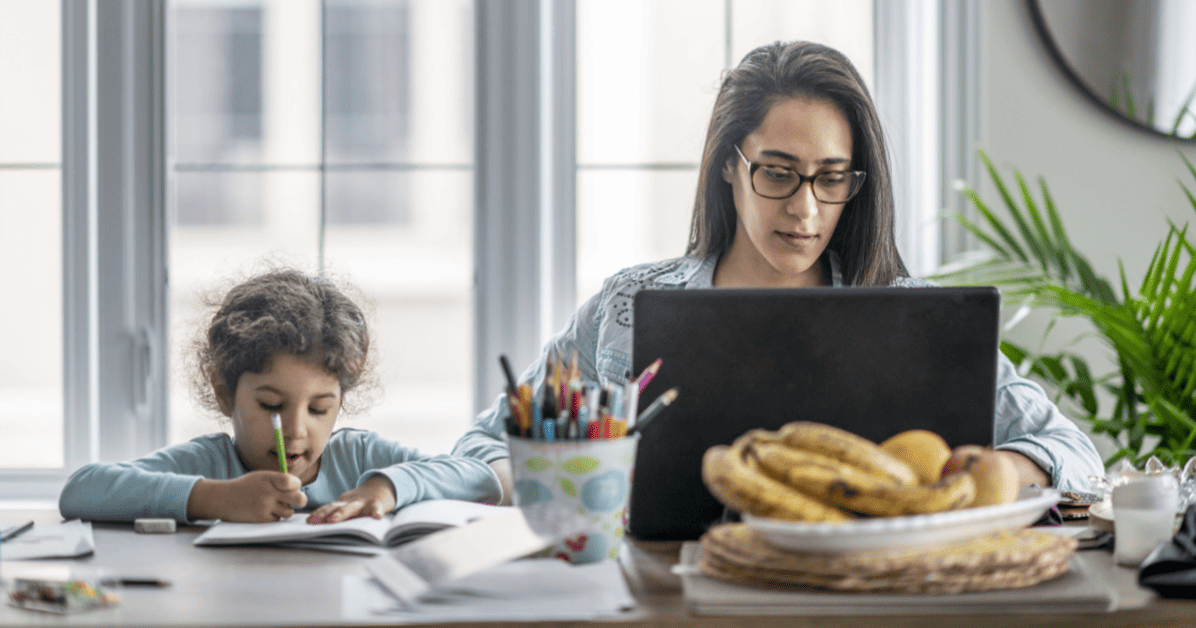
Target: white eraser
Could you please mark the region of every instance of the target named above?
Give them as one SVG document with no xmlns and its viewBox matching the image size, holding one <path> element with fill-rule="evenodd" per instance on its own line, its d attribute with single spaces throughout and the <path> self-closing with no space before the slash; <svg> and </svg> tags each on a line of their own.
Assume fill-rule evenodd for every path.
<svg viewBox="0 0 1196 628">
<path fill-rule="evenodd" d="M 156 518 L 142 518 L 134 520 L 134 531 L 138 533 L 153 534 L 159 534 L 174 533 L 176 530 L 176 523 L 174 519 Z"/>
</svg>

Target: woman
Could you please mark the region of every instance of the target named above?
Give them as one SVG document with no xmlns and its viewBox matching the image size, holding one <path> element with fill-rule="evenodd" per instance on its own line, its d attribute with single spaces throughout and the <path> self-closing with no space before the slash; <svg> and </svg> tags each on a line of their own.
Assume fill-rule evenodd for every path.
<svg viewBox="0 0 1196 628">
<path fill-rule="evenodd" d="M 755 49 L 724 78 L 713 111 L 705 145 L 688 249 L 684 257 L 625 269 L 605 280 L 602 290 L 575 311 L 566 328 L 548 343 L 542 356 L 521 377 L 538 385 L 544 376 L 546 356 L 578 354 L 583 376 L 606 383 L 624 381 L 630 368 L 633 322 L 630 305 L 637 290 L 739 287 L 880 286 L 926 287 L 932 284 L 909 277 L 895 244 L 893 199 L 883 134 L 874 106 L 859 74 L 842 54 L 819 44 L 778 42 Z M 1104 473 L 1101 461 L 1089 438 L 1064 417 L 1037 384 L 1018 376 L 1012 363 L 1002 355 L 998 367 L 995 413 L 995 447 L 1018 468 L 1021 483 L 1084 490 L 1089 475 Z M 510 471 L 502 435 L 507 404 L 501 396 L 458 442 L 453 453 L 489 462 L 502 480 L 507 501 L 510 495 Z"/>
</svg>

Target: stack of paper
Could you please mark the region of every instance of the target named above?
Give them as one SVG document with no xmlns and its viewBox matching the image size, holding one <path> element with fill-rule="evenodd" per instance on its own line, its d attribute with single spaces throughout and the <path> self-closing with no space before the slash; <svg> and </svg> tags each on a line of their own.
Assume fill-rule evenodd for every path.
<svg viewBox="0 0 1196 628">
<path fill-rule="evenodd" d="M 617 562 L 608 560 L 586 565 L 572 565 L 556 559 L 527 559 L 507 563 L 463 577 L 423 595 L 417 600 L 404 604 L 388 593 L 376 580 L 346 575 L 343 586 L 343 612 L 346 618 L 362 621 L 399 621 L 422 622 L 457 621 L 578 621 L 617 617 L 635 605 Z"/>
<path fill-rule="evenodd" d="M 52 558 L 66 558 L 83 556 L 93 553 L 95 546 L 91 523 L 77 520 L 73 520 L 63 523 L 35 523 L 32 528 L 0 544 L 0 557 L 4 560 L 18 560 Z"/>
</svg>

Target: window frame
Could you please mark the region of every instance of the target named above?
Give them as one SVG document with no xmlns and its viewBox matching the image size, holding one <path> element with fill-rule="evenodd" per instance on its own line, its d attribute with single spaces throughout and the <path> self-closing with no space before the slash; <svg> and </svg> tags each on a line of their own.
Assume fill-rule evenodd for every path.
<svg viewBox="0 0 1196 628">
<path fill-rule="evenodd" d="M 166 396 L 165 309 L 166 279 L 163 177 L 162 74 L 163 15 L 161 2 L 129 3 L 62 0 L 62 91 L 63 421 L 63 467 L 55 469 L 12 469 L 0 471 L 0 498 L 42 500 L 55 498 L 70 471 L 90 461 L 129 459 L 164 445 L 168 400 Z"/>
<path fill-rule="evenodd" d="M 89 462 L 127 460 L 166 445 L 169 412 L 167 344 L 168 255 L 165 100 L 166 0 L 132 3 L 62 0 L 63 40 L 63 426 L 64 468 L 0 470 L 0 500 L 54 500 L 69 472 Z M 474 315 L 473 405 L 476 411 L 489 406 L 503 383 L 494 359 L 504 353 L 520 366 L 535 360 L 544 341 L 566 323 L 576 304 L 576 153 L 575 0 L 510 0 L 475 4 Z M 900 124 L 886 119 L 890 140 L 929 124 L 912 144 L 892 148 L 894 161 L 919 165 L 925 191 L 898 193 L 898 207 L 922 207 L 919 220 L 936 223 L 933 240 L 898 232 L 912 272 L 921 273 L 966 248 L 967 240 L 940 223 L 939 208 L 964 205 L 950 185 L 979 171 L 973 151 L 978 134 L 980 19 L 978 0 L 891 3 L 876 0 L 877 108 L 900 116 Z M 929 93 L 941 103 L 937 120 L 913 99 Z M 935 42 L 914 50 L 913 35 Z M 934 72 L 918 64 L 934 61 Z"/>
</svg>

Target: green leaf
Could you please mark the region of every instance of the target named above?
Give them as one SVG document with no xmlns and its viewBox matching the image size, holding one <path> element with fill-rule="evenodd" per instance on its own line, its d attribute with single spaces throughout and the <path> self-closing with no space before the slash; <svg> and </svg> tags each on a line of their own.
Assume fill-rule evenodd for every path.
<svg viewBox="0 0 1196 628">
<path fill-rule="evenodd" d="M 1137 117 L 1136 108 L 1132 91 L 1130 84 L 1128 75 L 1123 72 L 1122 83 L 1124 91 L 1125 103 L 1125 111 L 1129 118 L 1133 118 Z"/>
<path fill-rule="evenodd" d="M 936 276 L 946 285 L 995 284 L 1012 307 L 1045 308 L 1053 312 L 1037 351 L 1002 341 L 1001 350 L 1021 371 L 1040 379 L 1054 400 L 1070 399 L 1086 416 L 1094 433 L 1108 434 L 1123 449 L 1110 460 L 1123 458 L 1136 462 L 1150 454 L 1144 446 L 1148 436 L 1159 439 L 1156 448 L 1170 459 L 1188 458 L 1196 433 L 1196 246 L 1188 239 L 1187 225 L 1178 226 L 1168 221 L 1169 230 L 1151 257 L 1138 292 L 1131 291 L 1122 260 L 1117 259 L 1120 297 L 1110 282 L 1096 273 L 1088 259 L 1073 246 L 1044 178 L 1037 179 L 1042 201 L 1038 202 L 1020 171 L 1012 171 L 1020 198 L 1016 200 L 986 154 L 978 152 L 1009 214 L 1000 218 L 970 187 L 963 190 L 981 217 L 975 223 L 958 214 L 953 218 L 992 253 L 946 267 Z M 1085 318 L 1096 329 L 1070 341 L 1074 344 L 1084 337 L 1097 336 L 1115 353 L 1116 370 L 1096 376 L 1083 358 L 1069 351 L 1043 355 L 1041 349 L 1062 316 Z M 1097 389 L 1113 398 L 1113 414 L 1100 417 Z M 1122 77 L 1120 93 L 1131 108 L 1135 107 L 1127 78 Z M 1196 181 L 1196 167 L 1185 155 L 1179 154 L 1192 178 Z M 1189 205 L 1196 211 L 1196 196 L 1180 181 Z"/>
<path fill-rule="evenodd" d="M 1186 114 L 1188 113 L 1194 97 L 1196 97 L 1196 86 L 1195 84 L 1189 92 L 1176 116 L 1172 127 L 1170 131 L 1170 135 L 1177 136 L 1179 127 Z"/>
<path fill-rule="evenodd" d="M 530 470 L 534 472 L 539 472 L 552 467 L 553 463 L 545 457 L 529 457 L 525 462 L 525 466 Z"/>
<path fill-rule="evenodd" d="M 585 474 L 590 472 L 597 468 L 601 463 L 599 459 L 591 456 L 577 456 L 566 461 L 561 465 L 565 471 L 576 474 Z"/>
</svg>

